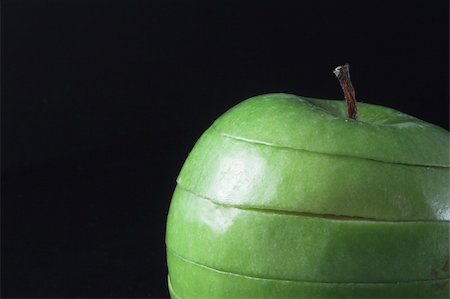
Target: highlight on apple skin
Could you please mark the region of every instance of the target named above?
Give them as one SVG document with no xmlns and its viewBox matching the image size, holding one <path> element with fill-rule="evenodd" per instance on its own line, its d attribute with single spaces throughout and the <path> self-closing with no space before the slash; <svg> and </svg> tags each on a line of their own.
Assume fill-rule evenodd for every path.
<svg viewBox="0 0 450 299">
<path fill-rule="evenodd" d="M 348 119 L 345 101 L 321 100 L 286 94 L 268 94 L 254 97 L 240 103 L 221 116 L 201 137 L 189 155 L 179 175 L 168 215 L 166 239 L 169 273 L 168 282 L 171 298 L 449 298 L 449 234 L 450 208 L 449 133 L 444 129 L 389 108 L 358 102 L 358 118 Z"/>
</svg>

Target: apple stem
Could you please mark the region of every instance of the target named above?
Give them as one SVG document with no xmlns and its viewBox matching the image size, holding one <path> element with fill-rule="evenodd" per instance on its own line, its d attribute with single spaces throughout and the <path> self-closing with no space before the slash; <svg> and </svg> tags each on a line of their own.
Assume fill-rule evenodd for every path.
<svg viewBox="0 0 450 299">
<path fill-rule="evenodd" d="M 356 120 L 357 116 L 356 99 L 355 95 L 355 91 L 350 78 L 349 64 L 344 64 L 346 65 L 336 67 L 333 72 L 339 81 L 343 91 L 347 106 L 348 118 Z"/>
</svg>

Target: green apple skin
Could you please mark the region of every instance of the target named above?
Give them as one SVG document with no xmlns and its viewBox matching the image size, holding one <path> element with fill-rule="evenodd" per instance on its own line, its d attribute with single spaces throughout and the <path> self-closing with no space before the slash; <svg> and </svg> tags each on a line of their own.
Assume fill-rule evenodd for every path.
<svg viewBox="0 0 450 299">
<path fill-rule="evenodd" d="M 169 288 L 172 299 L 192 298 L 201 299 L 224 298 L 244 299 L 249 298 L 448 298 L 449 294 L 448 279 L 399 283 L 320 283 L 296 281 L 276 280 L 243 276 L 209 268 L 180 258 L 168 252 L 168 263 L 173 272 L 174 276 L 180 278 L 176 280 L 169 278 Z"/>
<path fill-rule="evenodd" d="M 358 104 L 359 120 L 350 120 L 345 117 L 345 103 L 305 98 L 283 94 L 271 94 L 255 97 L 243 102 L 220 117 L 200 139 L 189 156 L 177 180 L 178 184 L 169 213 L 166 238 L 171 292 L 181 298 L 291 298 L 327 298 L 350 297 L 372 298 L 441 297 L 448 292 L 449 222 L 450 218 L 449 185 L 449 136 L 448 131 L 391 109 L 367 104 Z"/>
<path fill-rule="evenodd" d="M 345 101 L 324 100 L 302 97 L 286 94 L 269 94 L 254 97 L 240 103 L 216 120 L 213 127 L 224 134 L 246 140 L 281 147 L 300 149 L 312 152 L 332 154 L 342 156 L 356 157 L 386 162 L 416 165 L 449 167 L 449 140 L 448 131 L 408 115 L 389 108 L 363 103 L 358 103 L 358 120 L 347 119 Z"/>
<path fill-rule="evenodd" d="M 170 279 L 170 277 L 168 277 L 168 286 L 170 297 L 172 299 L 181 299 L 175 292 L 173 289 Z M 180 268 L 182 267 L 178 267 L 176 268 Z"/>
<path fill-rule="evenodd" d="M 388 163 L 365 159 L 339 156 L 270 146 L 252 143 L 224 136 L 214 129 L 209 129 L 204 133 L 187 159 L 178 178 L 178 185 L 221 204 L 241 207 L 338 215 L 388 220 L 450 220 L 449 168 L 425 166 L 416 166 L 394 163 Z"/>
<path fill-rule="evenodd" d="M 284 280 L 319 282 L 402 282 L 448 278 L 448 272 L 441 270 L 448 260 L 449 248 L 449 224 L 442 221 L 401 222 L 373 221 L 333 217 L 309 217 L 301 214 L 265 212 L 255 210 L 221 206 L 184 190 L 178 186 L 173 197 L 168 218 L 167 229 L 172 233 L 168 235 L 166 243 L 169 251 L 188 260 L 216 269 L 248 276 Z"/>
</svg>

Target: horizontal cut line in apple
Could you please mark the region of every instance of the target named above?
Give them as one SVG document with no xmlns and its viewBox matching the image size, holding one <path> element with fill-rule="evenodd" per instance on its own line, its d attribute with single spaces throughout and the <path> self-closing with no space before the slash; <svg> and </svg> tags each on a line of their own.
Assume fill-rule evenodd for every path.
<svg viewBox="0 0 450 299">
<path fill-rule="evenodd" d="M 389 164 L 398 165 L 409 167 L 421 167 L 425 168 L 446 169 L 450 169 L 450 167 L 433 165 L 414 164 L 397 162 L 392 162 L 374 159 L 364 157 L 352 156 L 341 154 L 322 152 L 312 151 L 304 149 L 291 147 L 253 139 L 243 137 L 235 136 L 218 130 L 214 125 L 210 127 L 220 135 L 224 137 L 239 141 L 257 145 L 270 147 L 287 150 L 298 151 L 312 153 L 316 154 L 333 156 L 352 159 L 357 159 Z"/>
<path fill-rule="evenodd" d="M 288 282 L 300 283 L 311 284 L 318 284 L 341 285 L 347 284 L 354 285 L 368 285 L 395 284 L 395 285 L 402 284 L 410 284 L 424 282 L 432 282 L 443 283 L 447 282 L 450 278 L 436 279 L 425 280 L 403 281 L 398 281 L 394 282 L 390 281 L 372 282 L 337 282 L 315 281 L 293 280 L 259 277 L 251 276 L 244 274 L 240 273 L 230 272 L 218 269 L 193 261 L 184 257 L 173 250 L 167 246 L 167 251 L 174 256 L 179 259 L 187 263 L 218 273 L 240 277 L 248 279 L 259 280 L 273 281 Z"/>
<path fill-rule="evenodd" d="M 250 211 L 260 213 L 283 215 L 295 216 L 300 217 L 319 218 L 327 220 L 346 221 L 354 221 L 375 222 L 398 223 L 420 223 L 429 222 L 427 223 L 445 222 L 450 223 L 450 221 L 446 220 L 389 220 L 373 218 L 365 217 L 343 215 L 329 214 L 324 214 L 309 212 L 294 211 L 284 210 L 270 209 L 250 207 L 246 206 L 240 206 L 222 203 L 208 197 L 196 193 L 182 185 L 177 181 L 177 186 L 181 189 L 198 197 L 204 200 L 206 200 L 220 207 L 229 208 L 246 211 Z"/>
<path fill-rule="evenodd" d="M 171 283 L 170 276 L 169 274 L 168 277 L 168 286 L 172 296 L 176 298 L 172 298 L 175 299 L 181 299 L 181 298 L 174 289 Z"/>
</svg>

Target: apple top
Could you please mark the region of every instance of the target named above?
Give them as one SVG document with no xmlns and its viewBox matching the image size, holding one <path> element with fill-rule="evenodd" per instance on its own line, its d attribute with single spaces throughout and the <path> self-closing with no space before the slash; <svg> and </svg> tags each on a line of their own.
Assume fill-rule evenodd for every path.
<svg viewBox="0 0 450 299">
<path fill-rule="evenodd" d="M 364 103 L 358 103 L 358 120 L 348 119 L 346 115 L 346 107 L 344 101 L 314 99 L 287 94 L 278 93 L 257 96 L 242 102 L 231 109 L 214 122 L 213 128 L 225 135 L 262 144 L 328 154 L 374 160 L 382 162 L 420 166 L 449 167 L 449 132 L 439 127 L 393 109 Z"/>
<path fill-rule="evenodd" d="M 285 94 L 268 94 L 249 99 L 239 104 L 220 117 L 201 137 L 189 155 L 177 180 L 179 187 L 220 205 L 269 211 L 359 217 L 366 219 L 396 221 L 450 221 L 449 156 L 449 132 L 443 129 L 392 109 L 363 103 L 358 104 L 358 119 L 347 119 L 345 102 L 314 99 Z"/>
</svg>

